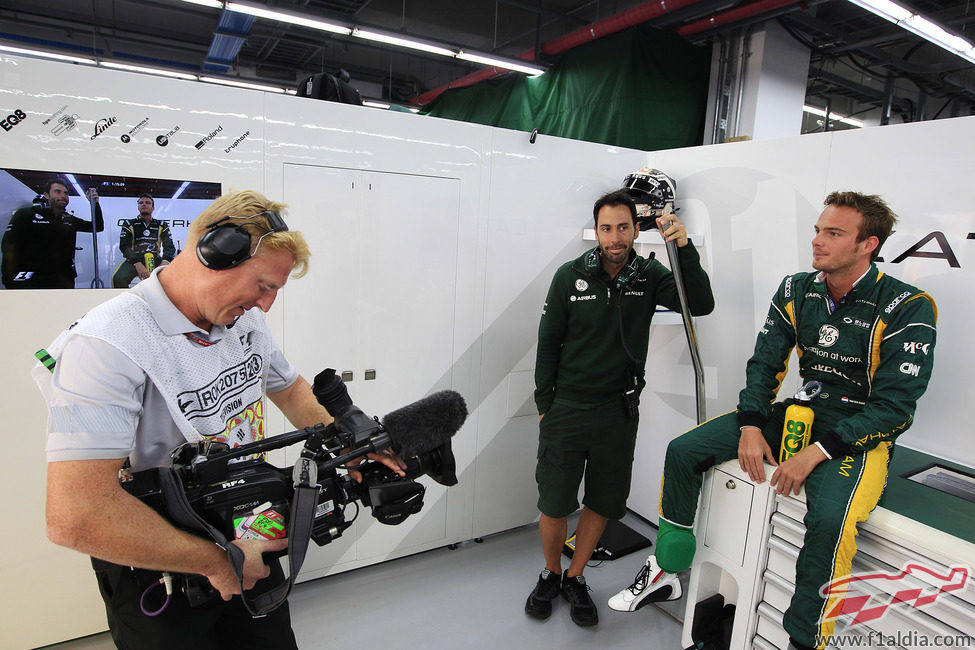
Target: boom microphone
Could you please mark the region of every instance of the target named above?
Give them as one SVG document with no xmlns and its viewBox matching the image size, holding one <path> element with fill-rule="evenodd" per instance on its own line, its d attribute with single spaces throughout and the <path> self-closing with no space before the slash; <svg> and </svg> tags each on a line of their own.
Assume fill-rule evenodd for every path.
<svg viewBox="0 0 975 650">
<path fill-rule="evenodd" d="M 407 459 L 434 450 L 448 442 L 464 423 L 468 413 L 465 401 L 459 393 L 451 390 L 444 390 L 430 395 L 415 402 L 389 413 L 383 418 L 382 423 L 391 438 L 393 450 L 402 458 Z"/>
</svg>

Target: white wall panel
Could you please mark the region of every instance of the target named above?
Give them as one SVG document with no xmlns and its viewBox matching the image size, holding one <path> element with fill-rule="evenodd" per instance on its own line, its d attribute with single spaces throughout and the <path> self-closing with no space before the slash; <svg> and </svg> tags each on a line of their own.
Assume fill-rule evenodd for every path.
<svg viewBox="0 0 975 650">
<path fill-rule="evenodd" d="M 475 479 L 474 534 L 479 536 L 531 522 L 538 516 L 534 473 L 538 434 L 538 418 L 533 399 L 533 375 L 538 323 L 545 297 L 556 268 L 594 245 L 582 240 L 582 230 L 592 226 L 592 205 L 601 194 L 619 187 L 625 174 L 642 166 L 644 154 L 636 151 L 542 136 L 532 145 L 526 133 L 494 129 L 493 135 L 488 196 L 486 278 L 484 289 L 484 318 L 481 335 L 485 352 L 480 369 L 480 394 L 483 400 L 478 416 L 478 471 Z M 508 413 L 528 413 L 509 418 Z"/>
</svg>

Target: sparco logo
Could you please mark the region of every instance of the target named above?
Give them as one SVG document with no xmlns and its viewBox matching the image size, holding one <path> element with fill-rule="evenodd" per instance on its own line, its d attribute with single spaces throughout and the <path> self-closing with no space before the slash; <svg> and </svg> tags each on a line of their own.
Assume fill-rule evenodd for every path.
<svg viewBox="0 0 975 650">
<path fill-rule="evenodd" d="M 97 121 L 94 128 L 94 133 L 90 139 L 93 140 L 100 135 L 117 121 L 117 117 L 112 117 L 108 118 L 103 118 Z"/>
<path fill-rule="evenodd" d="M 197 390 L 183 392 L 178 395 L 178 404 L 181 411 L 185 416 L 205 417 L 218 413 L 221 405 L 230 399 L 237 396 L 250 386 L 260 382 L 262 374 L 263 362 L 262 357 L 255 354 L 236 366 L 227 370 L 207 385 Z"/>
<path fill-rule="evenodd" d="M 886 314 L 890 314 L 897 306 L 904 299 L 910 295 L 910 291 L 905 291 L 896 298 L 886 307 L 884 311 Z"/>
<path fill-rule="evenodd" d="M 25 112 L 20 109 L 16 109 L 11 114 L 0 120 L 0 127 L 9 132 L 10 130 L 27 116 Z"/>
<path fill-rule="evenodd" d="M 200 149 L 205 146 L 208 142 L 214 138 L 216 134 L 222 131 L 222 125 L 218 125 L 218 126 L 215 130 L 211 132 L 197 143 L 195 144 L 195 148 L 199 150 Z"/>
<path fill-rule="evenodd" d="M 791 297 L 792 289 L 792 277 L 790 276 L 786 278 L 784 288 L 784 297 L 787 298 Z"/>
<path fill-rule="evenodd" d="M 180 130 L 179 125 L 175 125 L 170 131 L 163 135 L 157 136 L 156 140 L 156 144 L 162 147 L 167 146 L 171 137 Z"/>
<path fill-rule="evenodd" d="M 240 143 L 250 135 L 250 130 L 246 131 L 240 136 L 227 148 L 225 148 L 225 153 L 230 153 L 230 151 L 237 147 Z"/>
</svg>

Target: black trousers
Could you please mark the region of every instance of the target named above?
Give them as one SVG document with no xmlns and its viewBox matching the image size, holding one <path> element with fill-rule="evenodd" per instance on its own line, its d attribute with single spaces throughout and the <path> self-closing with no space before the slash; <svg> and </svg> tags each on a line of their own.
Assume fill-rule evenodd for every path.
<svg viewBox="0 0 975 650">
<path fill-rule="evenodd" d="M 92 558 L 100 593 L 105 603 L 108 621 L 113 641 L 120 650 L 171 650 L 175 648 L 192 648 L 196 650 L 297 649 L 287 601 L 265 617 L 255 619 L 247 611 L 240 597 L 235 595 L 230 601 L 223 601 L 219 596 L 192 608 L 184 595 L 176 588 L 164 611 L 155 616 L 144 614 L 140 602 L 146 589 L 160 579 L 160 572 L 124 567 Z M 271 575 L 255 585 L 254 594 L 276 586 L 283 580 L 283 572 L 278 561 L 270 563 Z M 145 597 L 144 608 L 149 611 L 157 610 L 165 600 L 165 589 L 159 584 Z"/>
</svg>

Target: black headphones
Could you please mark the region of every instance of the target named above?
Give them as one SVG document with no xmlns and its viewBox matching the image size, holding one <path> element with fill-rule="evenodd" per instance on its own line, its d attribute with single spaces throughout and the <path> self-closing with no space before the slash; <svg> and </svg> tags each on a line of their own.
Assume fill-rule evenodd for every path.
<svg viewBox="0 0 975 650">
<path fill-rule="evenodd" d="M 258 250 L 256 245 L 251 251 L 251 235 L 242 224 L 224 223 L 230 220 L 246 220 L 250 222 L 262 218 L 266 221 L 267 232 L 262 237 L 274 232 L 288 231 L 288 226 L 276 211 L 268 210 L 248 217 L 226 216 L 207 226 L 207 231 L 200 237 L 196 247 L 197 257 L 204 266 L 216 270 L 223 270 L 232 268 L 249 259 Z"/>
<path fill-rule="evenodd" d="M 614 280 L 614 288 L 619 291 L 626 289 L 630 283 L 634 281 L 637 277 L 641 277 L 655 258 L 655 253 L 651 252 L 649 256 L 641 260 L 635 253 L 631 253 L 631 258 L 627 264 L 621 269 Z M 597 246 L 588 253 L 584 261 L 584 265 L 587 271 L 591 275 L 596 274 L 600 268 L 600 248 Z"/>
</svg>

